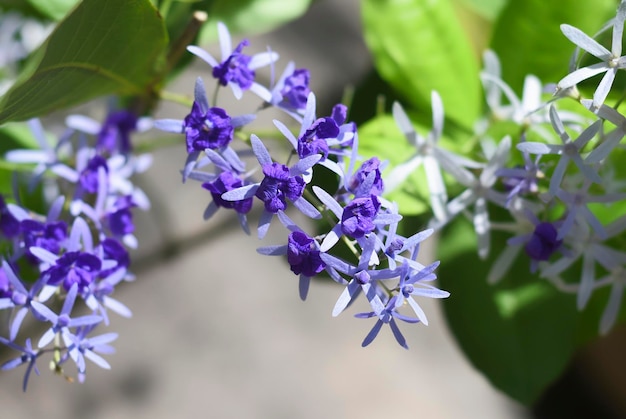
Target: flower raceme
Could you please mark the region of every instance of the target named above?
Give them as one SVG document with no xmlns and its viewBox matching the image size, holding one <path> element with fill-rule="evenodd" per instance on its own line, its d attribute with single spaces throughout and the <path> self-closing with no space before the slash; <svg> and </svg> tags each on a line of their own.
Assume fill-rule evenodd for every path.
<svg viewBox="0 0 626 419">
<path fill-rule="evenodd" d="M 147 169 L 151 160 L 148 155 L 136 156 L 132 154 L 131 133 L 152 124 L 125 111 L 112 111 L 104 125 L 80 115 L 68 116 L 68 130 L 59 138 L 57 147 L 39 150 L 12 150 L 5 158 L 16 163 L 36 163 L 29 185 L 37 185 L 45 175 L 49 177 L 47 187 L 52 187 L 56 175 L 58 197 L 50 203 L 47 215 L 41 215 L 31 209 L 20 206 L 8 197 L 0 198 L 0 241 L 4 250 L 0 270 L 0 308 L 11 312 L 8 337 L 0 337 L 0 343 L 20 353 L 18 357 L 4 363 L 0 368 L 6 370 L 26 365 L 23 387 L 26 391 L 31 371 L 39 374 L 35 361 L 45 356 L 54 355 L 50 365 L 61 374 L 67 361 L 77 364 L 79 381 L 84 381 L 86 374 L 85 357 L 104 369 L 110 365 L 92 351 L 104 348 L 104 353 L 113 353 L 112 347 L 99 345 L 112 342 L 117 335 L 113 333 L 92 337 L 92 332 L 109 325 L 108 312 L 114 312 L 124 317 L 132 316 L 130 309 L 111 297 L 117 285 L 134 277 L 129 271 L 130 260 L 127 247 L 137 247 L 131 210 L 137 207 L 149 209 L 149 202 L 141 190 L 132 183 L 130 176 Z M 48 329 L 40 336 L 23 336 L 26 332 L 22 326 L 26 320 L 48 323 Z M 43 140 L 45 136 L 42 125 L 34 119 L 29 124 L 35 136 Z M 83 301 L 92 313 L 77 315 L 78 300 Z M 64 148 L 75 135 L 79 137 L 75 151 L 70 147 Z"/>
<path fill-rule="evenodd" d="M 361 294 L 366 296 L 374 311 L 384 317 L 383 312 L 398 314 L 404 309 L 396 297 L 403 292 L 409 294 L 400 301 L 413 300 L 406 284 L 402 290 L 385 284 L 390 281 L 400 281 L 401 271 L 417 281 L 418 273 L 424 266 L 415 260 L 417 256 L 416 240 L 408 240 L 394 233 L 401 218 L 396 205 L 384 198 L 383 162 L 376 157 L 365 159 L 358 155 L 357 125 L 347 121 L 347 106 L 340 104 L 335 106 L 329 116 L 316 116 L 316 99 L 309 86 L 310 73 L 290 62 L 277 82 L 272 81 L 276 53 L 248 56 L 243 51 L 250 46 L 246 40 L 231 50 L 229 33 L 221 23 L 218 27 L 222 57 L 221 63 L 196 46 L 187 49 L 211 65 L 216 85 L 230 85 L 236 98 L 241 98 L 246 89 L 258 95 L 264 102 L 257 108 L 277 107 L 296 123 L 295 133 L 282 121 L 274 120 L 274 125 L 287 140 L 292 149 L 287 162 L 275 158 L 265 142 L 253 133 L 241 134 L 255 115 L 227 118 L 229 111 L 218 107 L 216 103 L 209 104 L 202 79 L 198 77 L 194 90 L 194 102 L 190 112 L 183 120 L 158 120 L 154 122 L 156 128 L 185 135 L 188 158 L 182 170 L 183 177 L 201 182 L 202 187 L 210 192 L 211 200 L 204 213 L 206 219 L 210 217 L 220 208 L 235 211 L 245 232 L 249 231 L 247 218 L 256 202 L 261 208 L 257 230 L 258 237 L 263 238 L 267 234 L 272 220 L 277 218 L 288 233 L 283 244 L 260 247 L 257 253 L 274 256 L 285 256 L 291 270 L 299 279 L 299 294 L 302 301 L 308 297 L 311 279 L 326 274 L 345 289 L 333 312 L 336 316 Z M 296 210 L 312 221 L 324 217 L 331 225 L 329 231 L 312 234 L 309 224 L 298 225 L 286 214 Z M 323 166 L 338 177 L 337 187 L 329 191 L 314 182 L 314 172 Z M 255 78 L 259 63 L 270 64 L 272 73 L 269 86 L 262 86 Z M 353 264 L 334 255 L 336 245 L 340 241 L 350 249 L 358 263 Z M 237 138 L 243 138 L 256 158 L 255 167 L 247 168 L 249 153 L 236 144 Z M 394 252 L 388 252 L 381 238 L 402 243 Z M 382 268 L 387 257 L 394 268 Z M 427 276 L 433 280 L 433 267 Z M 413 243 L 404 247 L 404 241 Z"/>
</svg>

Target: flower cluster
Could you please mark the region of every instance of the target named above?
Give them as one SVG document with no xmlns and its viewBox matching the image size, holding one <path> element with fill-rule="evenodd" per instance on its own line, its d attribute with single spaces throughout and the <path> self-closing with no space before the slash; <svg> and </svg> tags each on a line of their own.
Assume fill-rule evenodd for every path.
<svg viewBox="0 0 626 419">
<path fill-rule="evenodd" d="M 626 228 L 626 218 L 623 205 L 626 196 L 625 183 L 617 162 L 623 158 L 622 140 L 626 134 L 626 117 L 604 102 L 610 97 L 610 88 L 617 72 L 626 67 L 621 52 L 623 29 L 626 16 L 626 2 L 622 1 L 614 18 L 607 27 L 613 27 L 611 51 L 578 29 L 568 25 L 561 25 L 562 33 L 581 49 L 602 60 L 599 64 L 571 70 L 558 84 L 554 98 L 544 97 L 549 90 L 536 76 L 526 76 L 521 100 L 501 78 L 498 57 L 489 50 L 484 55 L 484 70 L 481 75 L 490 114 L 477 123 L 475 135 L 483 149 L 473 161 L 437 144 L 443 132 L 443 103 L 435 91 L 432 96 L 433 129 L 425 138 L 418 134 L 400 104 L 394 104 L 393 112 L 398 126 L 416 150 L 415 155 L 392 169 L 388 179 L 396 187 L 401 187 L 411 173 L 422 165 L 425 169 L 433 215 L 430 227 L 439 230 L 458 216 L 464 215 L 472 221 L 477 238 L 478 255 L 485 260 L 490 255 L 491 231 L 508 233 L 507 247 L 495 259 L 487 279 L 494 284 L 505 276 L 523 248 L 532 273 L 549 280 L 561 291 L 577 293 L 578 309 L 583 310 L 595 290 L 611 286 L 611 292 L 599 325 L 600 333 L 607 333 L 617 321 L 626 282 L 626 256 L 619 238 Z M 605 73 L 591 100 L 583 98 L 574 85 L 592 76 Z M 496 207 L 509 212 L 509 219 L 492 218 L 491 211 Z M 575 111 L 562 102 L 572 97 L 581 105 Z M 463 190 L 450 200 L 446 189 L 450 187 Z M 514 126 L 509 135 L 502 136 L 504 123 Z M 441 172 L 446 172 L 451 182 L 445 182 Z"/>
<path fill-rule="evenodd" d="M 84 116 L 74 115 L 67 118 L 67 130 L 59 136 L 56 144 L 52 145 L 39 120 L 29 120 L 30 128 L 39 145 L 39 150 L 12 150 L 4 157 L 30 176 L 30 181 L 16 176 L 14 196 L 0 197 L 0 240 L 2 248 L 0 275 L 0 309 L 9 314 L 8 337 L 0 336 L 0 343 L 20 352 L 19 356 L 3 364 L 0 369 L 7 370 L 26 364 L 23 386 L 25 391 L 31 371 L 39 372 L 35 362 L 47 354 L 52 356 L 52 364 L 55 371 L 64 374 L 63 368 L 69 360 L 76 364 L 78 380 L 82 382 L 86 375 L 86 359 L 107 370 L 110 366 L 101 355 L 115 352 L 109 344 L 117 338 L 117 333 L 96 334 L 100 325 L 109 325 L 109 313 L 113 312 L 124 317 L 131 317 L 131 310 L 111 296 L 117 285 L 134 278 L 129 270 L 130 260 L 128 248 L 136 248 L 132 208 L 148 209 L 150 204 L 144 193 L 131 182 L 131 176 L 148 168 L 151 162 L 150 155 L 135 156 L 131 152 L 130 133 L 138 129 L 147 129 L 151 124 L 148 119 L 139 118 L 127 111 L 111 112 L 103 124 Z M 43 208 L 30 208 L 20 202 L 22 183 L 26 183 L 28 193 L 43 187 L 50 199 L 46 215 L 40 213 Z M 30 335 L 24 324 L 25 318 L 46 323 L 47 329 L 38 339 Z"/>
<path fill-rule="evenodd" d="M 401 217 L 396 204 L 384 198 L 383 162 L 376 158 L 365 159 L 358 155 L 358 136 L 356 124 L 347 121 L 347 106 L 337 104 L 328 116 L 317 117 L 315 94 L 309 88 L 310 72 L 289 63 L 278 80 L 273 82 L 274 65 L 279 56 L 272 52 L 247 56 L 244 51 L 249 42 L 243 41 L 233 51 L 229 33 L 224 25 L 218 24 L 222 57 L 221 63 L 201 48 L 192 46 L 187 49 L 213 67 L 212 75 L 219 86 L 230 86 L 239 100 L 248 90 L 263 100 L 259 110 L 274 107 L 284 112 L 297 127 L 297 135 L 281 121 L 275 120 L 274 124 L 291 149 L 287 163 L 274 158 L 261 138 L 253 133 L 237 135 L 251 148 L 258 164 L 256 169 L 247 168 L 243 156 L 249 151 L 238 151 L 232 145 L 236 136 L 256 115 L 232 116 L 224 109 L 208 101 L 203 79 L 197 79 L 190 113 L 182 120 L 164 119 L 153 122 L 158 129 L 185 135 L 188 156 L 181 172 L 183 182 L 189 179 L 201 182 L 201 186 L 210 192 L 210 202 L 203 215 L 208 219 L 220 208 L 235 210 L 245 233 L 251 233 L 247 217 L 255 202 L 262 206 L 256 230 L 259 238 L 263 238 L 276 217 L 287 232 L 284 243 L 258 248 L 261 255 L 285 256 L 292 272 L 299 277 L 299 296 L 306 300 L 312 278 L 325 275 L 344 287 L 331 313 L 336 317 L 362 293 L 369 304 L 370 310 L 356 316 L 360 318 L 376 317 L 376 323 L 363 342 L 364 347 L 375 338 L 383 324 L 388 324 L 398 343 L 406 348 L 406 342 L 395 320 L 427 324 L 427 318 L 415 297 L 446 298 L 449 294 L 432 285 L 438 263 L 425 266 L 417 261 L 419 244 L 433 232 L 429 230 L 405 237 L 397 233 Z M 324 219 L 328 228 L 315 231 L 308 225 L 297 225 L 287 214 L 291 211 L 298 211 L 312 220 Z M 331 171 L 338 181 L 333 186 L 314 184 L 314 172 L 319 170 Z M 271 65 L 273 79 L 268 87 L 256 82 L 256 70 L 265 65 Z M 350 260 L 338 257 L 342 248 L 352 255 Z M 401 314 L 405 307 L 415 315 Z"/>
</svg>

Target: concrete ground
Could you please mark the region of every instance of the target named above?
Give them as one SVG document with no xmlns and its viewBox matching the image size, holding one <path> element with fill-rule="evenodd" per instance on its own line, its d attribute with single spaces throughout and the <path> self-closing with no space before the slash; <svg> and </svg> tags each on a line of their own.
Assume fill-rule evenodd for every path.
<svg viewBox="0 0 626 419">
<path fill-rule="evenodd" d="M 139 182 L 153 200 L 154 211 L 139 216 L 141 249 L 136 255 L 137 280 L 120 288 L 114 296 L 133 309 L 133 319 L 114 318 L 111 330 L 121 334 L 115 345 L 118 353 L 108 357 L 113 369 L 105 372 L 91 363 L 85 384 L 69 384 L 40 365 L 42 377 L 32 376 L 28 393 L 21 393 L 21 370 L 0 373 L 0 417 L 61 419 L 98 418 L 342 418 L 526 418 L 525 410 L 494 389 L 465 359 L 447 328 L 437 303 L 423 302 L 431 325 L 405 325 L 403 329 L 411 350 L 399 347 L 388 330 L 383 330 L 375 342 L 364 350 L 359 345 L 373 323 L 353 318 L 356 307 L 333 319 L 330 312 L 341 290 L 332 284 L 313 282 L 307 302 L 298 300 L 297 280 L 281 258 L 263 257 L 254 252 L 257 246 L 282 243 L 285 233 L 278 227 L 262 242 L 241 232 L 235 219 L 224 213 L 206 223 L 201 220 L 208 196 L 197 184 L 180 185 L 178 173 L 184 159 L 183 147 L 156 152 L 154 166 Z M 319 1 L 305 17 L 273 34 L 251 40 L 261 49 L 267 43 L 284 58 L 311 69 L 314 89 L 320 98 L 365 74 L 370 62 L 360 34 L 357 0 L 337 2 Z M 172 89 L 191 93 L 194 78 L 200 74 L 209 79 L 207 67 L 198 62 Z M 187 110 L 176 107 L 161 109 L 161 116 L 182 117 Z"/>
</svg>

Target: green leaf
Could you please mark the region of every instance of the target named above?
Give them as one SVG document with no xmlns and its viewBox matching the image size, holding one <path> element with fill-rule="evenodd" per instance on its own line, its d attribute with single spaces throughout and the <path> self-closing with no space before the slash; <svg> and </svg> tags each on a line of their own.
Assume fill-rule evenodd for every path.
<svg viewBox="0 0 626 419">
<path fill-rule="evenodd" d="M 75 105 L 96 97 L 108 94 L 147 94 L 160 66 L 167 43 L 167 37 L 162 20 L 157 12 L 148 0 L 84 0 L 66 19 L 62 21 L 44 44 L 30 58 L 22 75 L 13 87 L 0 100 L 0 124 L 12 120 L 22 120 L 56 110 Z"/>
<path fill-rule="evenodd" d="M 79 0 L 27 0 L 28 3 L 42 15 L 49 19 L 57 21 L 62 19 L 72 8 L 78 4 Z"/>
<path fill-rule="evenodd" d="M 500 13 L 504 8 L 511 0 L 456 0 L 466 5 L 470 9 L 481 16 L 489 21 L 495 20 Z"/>
<path fill-rule="evenodd" d="M 529 405 L 536 401 L 541 394 L 564 370 L 577 349 L 583 344 L 597 336 L 600 319 L 608 298 L 608 289 L 596 291 L 584 312 L 577 312 L 575 295 L 562 293 L 549 283 L 529 273 L 529 259 L 522 252 L 506 277 L 497 285 L 489 285 L 485 278 L 497 254 L 486 261 L 478 260 L 474 233 L 470 224 L 463 220 L 453 224 L 444 234 L 439 244 L 439 257 L 442 261 L 438 275 L 441 287 L 452 294 L 443 305 L 448 323 L 462 349 L 474 366 L 487 376 L 493 385 L 521 403 Z M 496 236 L 492 248 L 503 249 L 507 246 L 503 237 Z M 575 268 L 576 280 L 580 275 L 580 269 Z M 625 313 L 623 308 L 620 317 L 623 321 Z"/>
<path fill-rule="evenodd" d="M 492 36 L 491 47 L 498 55 L 502 64 L 502 78 L 520 94 L 525 74 L 533 74 L 539 77 L 543 83 L 557 82 L 567 74 L 570 57 L 576 47 L 560 32 L 560 24 L 566 23 L 574 26 L 591 35 L 597 32 L 607 20 L 614 16 L 617 5 L 616 0 L 599 0 L 591 2 L 587 0 L 567 0 L 559 1 L 526 0 L 522 1 L 510 1 L 498 19 Z"/>
<path fill-rule="evenodd" d="M 288 1 L 280 0 L 213 0 L 210 8 L 206 9 L 209 14 L 209 21 L 203 28 L 200 35 L 200 43 L 207 43 L 217 41 L 216 25 L 219 20 L 227 25 L 231 33 L 243 33 L 250 35 L 267 32 L 281 25 L 291 21 L 303 15 L 309 8 L 312 0 L 292 0 Z"/>
<path fill-rule="evenodd" d="M 472 48 L 467 36 L 463 32 L 449 0 L 364 0 L 362 4 L 363 22 L 366 42 L 373 56 L 376 68 L 382 77 L 415 108 L 429 109 L 431 90 L 437 90 L 441 96 L 446 110 L 446 116 L 465 127 L 471 128 L 481 109 L 481 94 L 477 61 L 472 54 Z"/>
</svg>

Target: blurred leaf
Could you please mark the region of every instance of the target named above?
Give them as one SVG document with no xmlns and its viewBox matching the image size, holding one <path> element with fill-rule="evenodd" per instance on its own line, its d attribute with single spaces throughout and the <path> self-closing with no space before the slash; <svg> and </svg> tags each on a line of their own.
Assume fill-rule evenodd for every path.
<svg viewBox="0 0 626 419">
<path fill-rule="evenodd" d="M 566 23 L 576 27 L 591 35 L 597 32 L 605 22 L 614 16 L 617 5 L 616 0 L 601 0 L 590 2 L 586 0 L 566 0 L 560 1 L 526 0 L 524 1 L 510 1 L 499 17 L 492 36 L 491 48 L 497 53 L 502 64 L 502 77 L 516 92 L 521 93 L 524 77 L 528 74 L 533 74 L 539 77 L 543 83 L 557 82 L 567 74 L 570 57 L 576 47 L 561 33 L 560 24 Z"/>
<path fill-rule="evenodd" d="M 382 77 L 415 108 L 429 109 L 431 90 L 437 90 L 441 96 L 446 110 L 446 116 L 467 128 L 471 128 L 481 109 L 481 96 L 477 61 L 472 55 L 472 49 L 467 36 L 462 30 L 449 0 L 363 0 L 362 5 L 363 22 L 366 42 L 373 56 L 376 68 Z"/>
<path fill-rule="evenodd" d="M 511 0 L 457 0 L 466 5 L 470 9 L 484 18 L 490 21 L 495 20 L 503 9 Z"/>
<path fill-rule="evenodd" d="M 200 5 L 207 2 L 200 3 L 193 7 L 208 11 L 209 20 L 200 33 L 200 43 L 205 44 L 217 41 L 216 22 L 221 21 L 227 25 L 231 33 L 243 33 L 251 35 L 270 31 L 303 15 L 308 9 L 312 0 L 292 0 L 288 1 L 280 0 L 212 0 L 210 8 L 202 9 Z"/>
<path fill-rule="evenodd" d="M 44 44 L 30 57 L 23 74 L 13 87 L 0 100 L 0 124 L 12 120 L 21 120 L 77 104 L 102 95 L 115 93 L 124 94 L 144 94 L 157 73 L 157 67 L 161 62 L 167 43 L 167 38 L 161 17 L 148 0 L 85 0 L 66 19 L 62 21 Z"/>
<path fill-rule="evenodd" d="M 48 19 L 56 21 L 60 20 L 75 6 L 79 3 L 79 0 L 26 0 L 31 6 Z"/>
<path fill-rule="evenodd" d="M 576 296 L 559 291 L 549 283 L 529 273 L 529 261 L 523 251 L 504 279 L 496 285 L 489 285 L 486 280 L 487 274 L 497 254 L 492 255 L 488 261 L 482 261 L 477 257 L 475 235 L 469 222 L 462 220 L 455 223 L 445 231 L 439 244 L 438 258 L 442 260 L 438 275 L 441 287 L 451 293 L 451 297 L 443 304 L 448 323 L 459 344 L 472 363 L 499 389 L 520 402 L 529 405 L 536 401 L 541 394 L 564 370 L 578 347 L 597 336 L 600 319 L 608 298 L 608 289 L 597 290 L 582 313 L 576 310 Z M 492 248 L 497 252 L 506 247 L 505 238 L 496 236 Z M 620 318 L 622 322 L 626 314 L 623 306 Z M 573 271 L 580 275 L 580 269 L 574 267 Z"/>
</svg>

